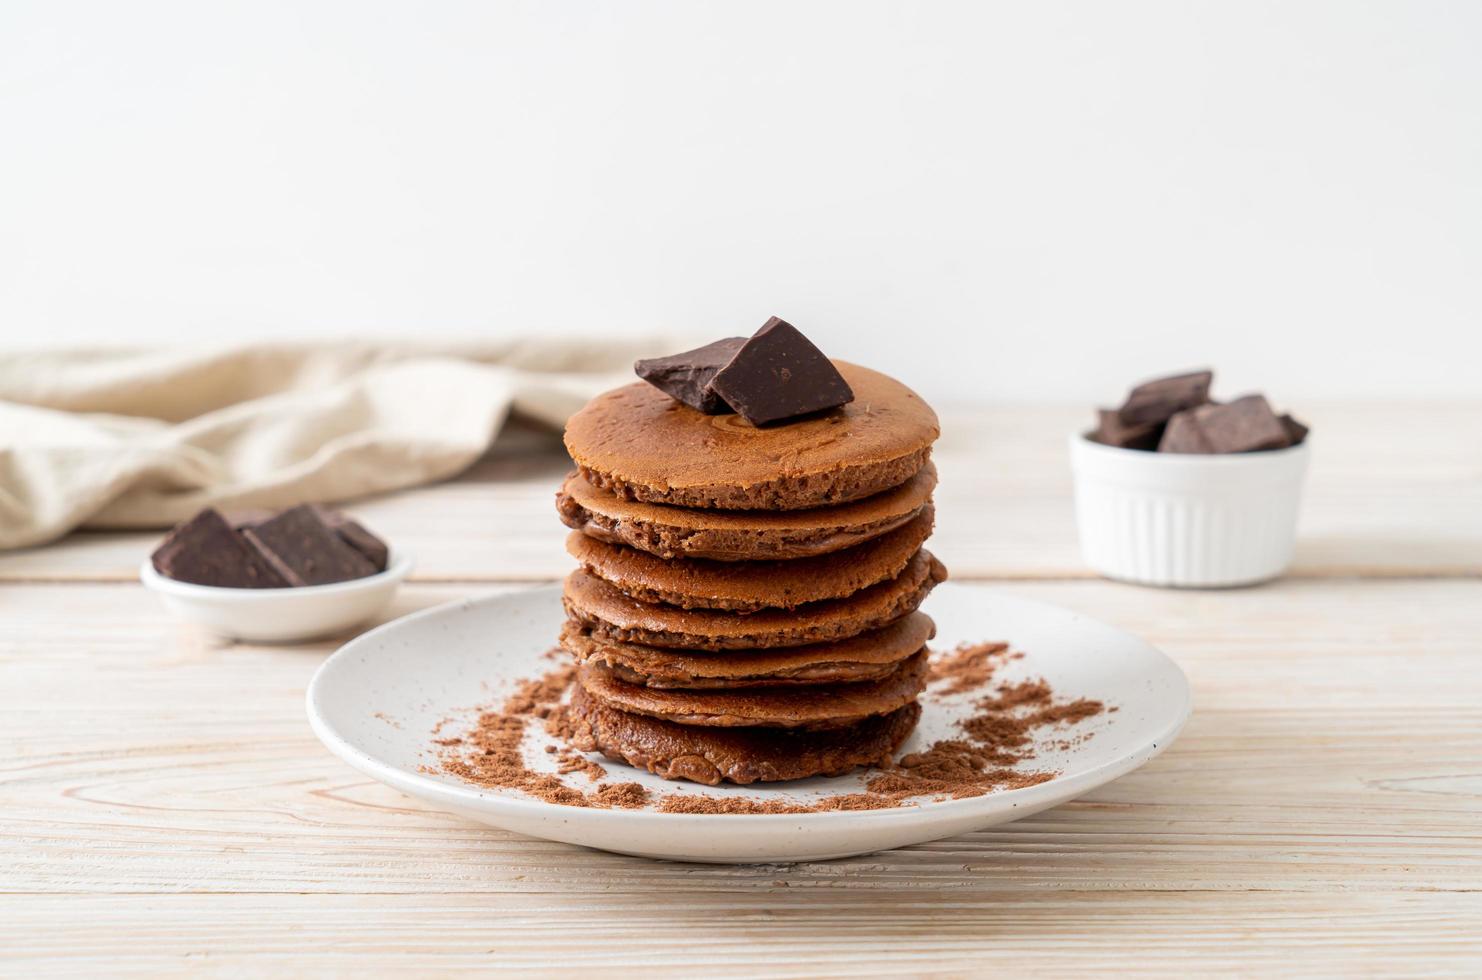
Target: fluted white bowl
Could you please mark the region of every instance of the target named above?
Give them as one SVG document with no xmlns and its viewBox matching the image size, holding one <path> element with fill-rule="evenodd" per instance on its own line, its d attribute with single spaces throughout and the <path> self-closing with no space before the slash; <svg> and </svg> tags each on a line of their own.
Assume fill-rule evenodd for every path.
<svg viewBox="0 0 1482 980">
<path fill-rule="evenodd" d="M 1276 578 L 1290 565 L 1294 549 L 1302 488 L 1310 452 L 1308 441 L 1282 450 L 1222 455 L 1171 454 L 1109 447 L 1077 434 L 1070 438 L 1076 517 L 1083 556 L 1088 565 L 1109 578 L 1156 586 L 1217 587 L 1251 584 Z"/>
</svg>

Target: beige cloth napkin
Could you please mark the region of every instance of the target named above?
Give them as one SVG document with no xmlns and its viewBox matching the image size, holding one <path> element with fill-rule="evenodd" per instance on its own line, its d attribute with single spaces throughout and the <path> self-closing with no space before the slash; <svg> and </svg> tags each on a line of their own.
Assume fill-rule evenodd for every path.
<svg viewBox="0 0 1482 980">
<path fill-rule="evenodd" d="M 371 344 L 278 345 L 166 351 L 0 353 L 0 549 L 42 544 L 78 527 L 144 528 L 172 525 L 208 505 L 274 507 L 306 501 L 330 502 L 443 479 L 469 466 L 487 449 L 512 411 L 558 428 L 593 393 L 630 378 L 633 358 L 681 348 L 683 340 L 652 339 L 646 342 L 537 341 L 452 345 Z"/>
</svg>

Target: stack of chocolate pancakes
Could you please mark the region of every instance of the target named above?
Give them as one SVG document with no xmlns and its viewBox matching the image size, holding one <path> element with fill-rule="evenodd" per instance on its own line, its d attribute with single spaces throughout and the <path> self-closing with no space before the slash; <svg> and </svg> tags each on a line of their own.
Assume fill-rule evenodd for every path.
<svg viewBox="0 0 1482 980">
<path fill-rule="evenodd" d="M 928 455 L 939 430 L 934 412 L 910 389 L 881 373 L 833 361 L 854 395 L 850 403 L 779 425 L 755 425 L 736 414 L 706 414 L 641 381 L 600 395 L 569 421 L 565 443 L 578 467 L 557 494 L 558 512 L 572 530 L 566 547 L 581 566 L 565 580 L 562 646 L 579 664 L 571 701 L 576 745 L 664 776 L 704 783 L 773 781 L 837 774 L 890 757 L 917 724 L 933 622 L 917 607 L 947 572 L 922 545 L 932 530 L 935 472 Z"/>
</svg>

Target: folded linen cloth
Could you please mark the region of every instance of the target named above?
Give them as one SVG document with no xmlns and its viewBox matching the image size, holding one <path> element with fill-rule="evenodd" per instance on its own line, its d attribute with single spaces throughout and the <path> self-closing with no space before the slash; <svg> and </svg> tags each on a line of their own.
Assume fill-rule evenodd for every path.
<svg viewBox="0 0 1482 980">
<path fill-rule="evenodd" d="M 683 341 L 650 338 L 646 341 L 533 340 L 475 344 L 281 344 L 181 350 L 19 352 L 0 354 L 0 550 L 45 543 L 77 527 L 142 528 L 170 526 L 206 506 L 277 507 L 306 501 L 331 502 L 447 478 L 472 464 L 490 445 L 512 411 L 557 428 L 594 393 L 632 376 L 633 359 L 679 348 Z"/>
</svg>

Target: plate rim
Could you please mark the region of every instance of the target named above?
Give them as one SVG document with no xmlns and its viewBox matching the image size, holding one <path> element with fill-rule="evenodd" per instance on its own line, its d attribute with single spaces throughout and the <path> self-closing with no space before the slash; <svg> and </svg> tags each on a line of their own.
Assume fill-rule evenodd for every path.
<svg viewBox="0 0 1482 980">
<path fill-rule="evenodd" d="M 340 734 L 317 707 L 323 683 L 336 661 L 383 633 L 415 621 L 467 610 L 477 605 L 560 591 L 560 582 L 509 591 L 475 594 L 404 615 L 358 635 L 340 646 L 317 667 L 304 695 L 310 729 L 330 752 L 358 771 L 417 797 L 438 799 L 451 806 L 485 810 L 496 817 L 502 809 L 519 816 L 543 818 L 577 815 L 582 819 L 615 824 L 701 819 L 712 825 L 791 820 L 818 825 L 854 823 L 862 819 L 880 823 L 915 823 L 929 815 L 943 819 L 966 816 L 991 800 L 995 811 L 1007 800 L 1012 808 L 1045 808 L 1066 801 L 1127 774 L 1162 754 L 1178 737 L 1193 713 L 1192 689 L 1185 672 L 1173 658 L 1135 634 L 1059 605 L 1015 596 L 994 588 L 981 589 L 1002 600 L 1073 615 L 1136 640 L 1172 667 L 1182 695 L 1182 710 L 1145 745 L 1083 772 L 1030 786 L 959 799 L 930 800 L 873 810 L 843 810 L 772 814 L 765 813 L 725 814 L 667 813 L 650 809 L 574 807 L 477 787 L 450 784 L 421 773 L 410 772 L 369 755 Z M 702 793 L 711 787 L 682 781 L 676 783 Z M 964 587 L 964 583 L 947 582 L 938 588 Z"/>
</svg>

